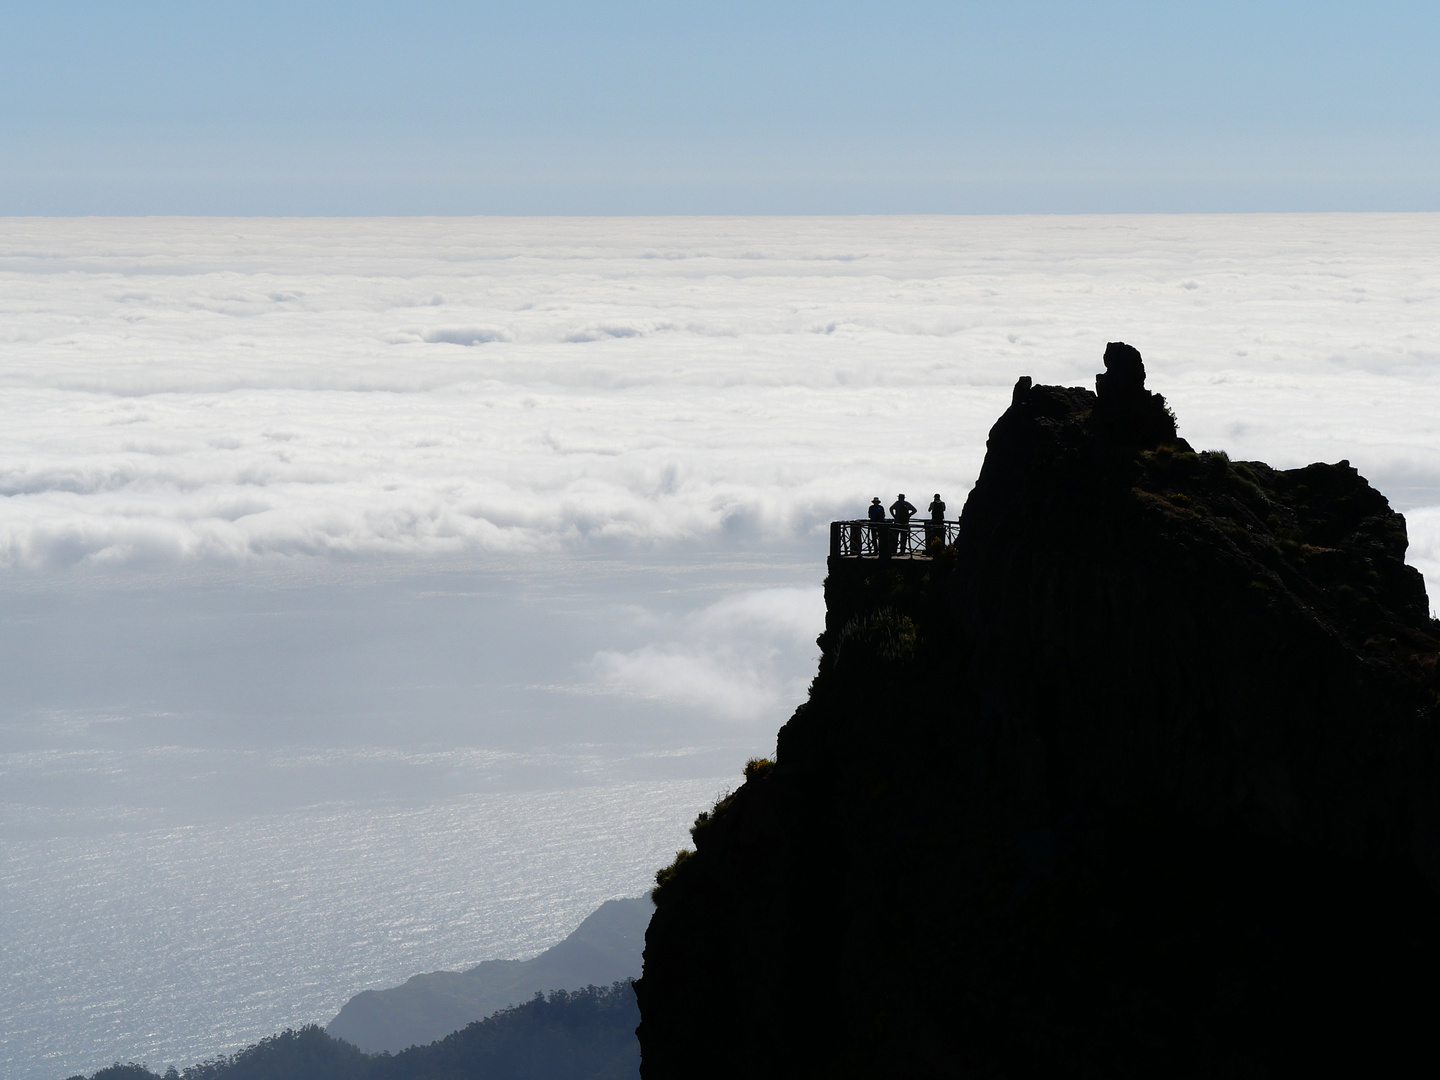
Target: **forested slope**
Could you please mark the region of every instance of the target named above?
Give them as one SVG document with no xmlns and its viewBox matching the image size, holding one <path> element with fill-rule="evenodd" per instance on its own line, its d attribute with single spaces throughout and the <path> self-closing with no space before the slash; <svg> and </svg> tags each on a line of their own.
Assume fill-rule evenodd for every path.
<svg viewBox="0 0 1440 1080">
<path fill-rule="evenodd" d="M 639 1048 L 634 1033 L 639 1016 L 630 982 L 604 988 L 590 987 L 575 992 L 557 991 L 473 1023 L 442 1040 L 396 1054 L 367 1055 L 316 1026 L 283 1032 L 227 1057 L 204 1062 L 166 1075 L 181 1080 L 634 1080 L 638 1075 Z M 93 1074 L 88 1080 L 165 1080 L 140 1065 L 116 1065 Z"/>
</svg>

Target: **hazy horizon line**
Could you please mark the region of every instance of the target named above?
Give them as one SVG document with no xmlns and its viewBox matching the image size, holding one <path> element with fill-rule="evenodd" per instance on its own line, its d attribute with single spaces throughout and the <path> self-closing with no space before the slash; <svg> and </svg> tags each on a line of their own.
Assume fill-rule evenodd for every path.
<svg viewBox="0 0 1440 1080">
<path fill-rule="evenodd" d="M 238 218 L 260 220 L 330 220 L 397 219 L 435 220 L 489 218 L 513 220 L 676 219 L 758 219 L 939 218 L 982 217 L 986 218 L 1105 217 L 1245 217 L 1275 216 L 1296 217 L 1440 215 L 1440 208 L 1430 209 L 1299 209 L 1277 210 L 1046 210 L 1015 211 L 983 210 L 951 211 L 835 211 L 751 212 L 727 211 L 685 212 L 609 212 L 605 213 L 563 212 L 506 213 L 502 212 L 442 213 L 404 212 L 366 213 L 195 213 L 191 212 L 42 214 L 0 213 L 0 220 L 43 221 L 146 219 L 175 219 L 214 220 Z"/>
</svg>

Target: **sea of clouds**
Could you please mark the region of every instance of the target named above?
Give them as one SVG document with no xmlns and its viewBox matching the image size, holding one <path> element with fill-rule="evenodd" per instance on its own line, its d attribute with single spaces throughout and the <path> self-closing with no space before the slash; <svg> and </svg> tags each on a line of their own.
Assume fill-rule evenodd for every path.
<svg viewBox="0 0 1440 1080">
<path fill-rule="evenodd" d="M 184 1064 L 299 1022 L 327 1020 L 350 994 L 425 970 L 532 952 L 564 933 L 603 898 L 640 892 L 702 806 L 772 741 L 813 673 L 828 520 L 859 516 L 872 495 L 944 496 L 957 514 L 1016 378 L 1091 386 L 1107 340 L 1136 344 L 1191 443 L 1283 467 L 1348 458 L 1408 515 L 1412 563 L 1440 590 L 1440 215 L 686 219 L 13 219 L 0 221 L 0 846 L 6 864 L 0 945 L 0 1067 L 21 1080 L 41 1080 L 127 1058 Z"/>
<path fill-rule="evenodd" d="M 1107 339 L 1136 343 L 1191 440 L 1283 464 L 1347 457 L 1410 501 L 1413 486 L 1440 503 L 1431 397 L 1438 351 L 1436 215 L 769 219 L 13 220 L 0 224 L 0 381 L 5 403 L 0 435 L 0 561 L 14 568 L 317 556 L 626 550 L 740 539 L 791 544 L 892 489 L 946 488 L 957 507 L 979 464 L 985 434 L 1017 376 L 1090 385 Z"/>
</svg>

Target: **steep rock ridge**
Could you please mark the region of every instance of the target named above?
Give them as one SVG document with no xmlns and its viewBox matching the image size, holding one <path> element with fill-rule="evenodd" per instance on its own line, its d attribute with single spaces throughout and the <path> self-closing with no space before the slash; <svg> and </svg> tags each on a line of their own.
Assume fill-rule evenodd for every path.
<svg viewBox="0 0 1440 1080">
<path fill-rule="evenodd" d="M 744 786 L 695 823 L 695 851 L 660 873 L 640 984 L 642 1073 L 647 1080 L 711 1076 L 1287 1076 L 1318 1063 L 1376 1068 L 1428 1045 L 1440 952 L 1440 758 L 1436 660 L 1440 639 L 1419 574 L 1404 564 L 1405 522 L 1346 462 L 1285 471 L 1190 448 L 1161 397 L 1146 391 L 1139 352 L 1112 343 L 1095 393 L 1018 382 L 1012 405 L 991 430 L 985 465 L 964 509 L 959 542 L 930 564 L 831 560 L 820 668 L 808 699 L 778 734 L 776 761 L 751 763 Z"/>
</svg>

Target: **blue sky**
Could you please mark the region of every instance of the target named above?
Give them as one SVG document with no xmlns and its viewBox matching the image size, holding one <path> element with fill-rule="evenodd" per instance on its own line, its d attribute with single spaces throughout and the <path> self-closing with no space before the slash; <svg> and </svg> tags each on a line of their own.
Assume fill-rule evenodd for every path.
<svg viewBox="0 0 1440 1080">
<path fill-rule="evenodd" d="M 1012 212 L 1439 209 L 1440 5 L 1416 3 L 948 3 L 746 2 L 306 3 L 31 3 L 0 3 L 0 214 L 179 213 L 219 214 Z"/>
</svg>

